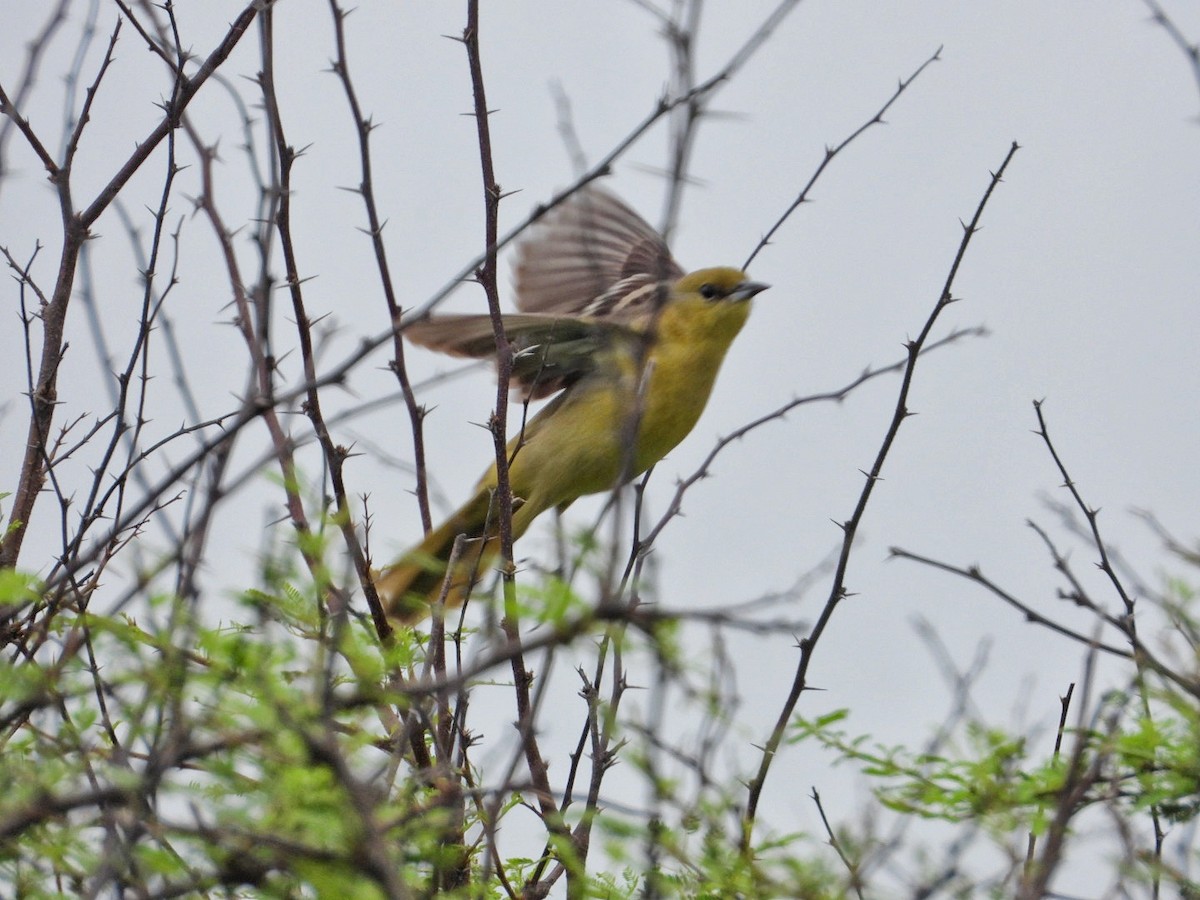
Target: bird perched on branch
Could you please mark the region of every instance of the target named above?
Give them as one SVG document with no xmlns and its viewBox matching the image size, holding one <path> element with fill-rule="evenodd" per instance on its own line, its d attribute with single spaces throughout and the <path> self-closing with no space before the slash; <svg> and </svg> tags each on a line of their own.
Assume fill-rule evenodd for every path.
<svg viewBox="0 0 1200 900">
<path fill-rule="evenodd" d="M 527 399 L 557 395 L 508 443 L 509 478 L 514 501 L 512 535 L 519 538 L 542 512 L 552 508 L 564 509 L 579 497 L 616 488 L 654 465 L 690 432 L 703 411 L 728 348 L 747 320 L 753 296 L 766 288 L 735 267 L 705 268 L 685 274 L 653 228 L 610 192 L 593 186 L 580 190 L 536 222 L 518 246 L 514 280 L 518 313 L 502 316 L 504 332 L 513 352 L 511 383 Z M 417 621 L 444 592 L 448 606 L 460 604 L 498 551 L 497 470 L 493 463 L 466 502 L 395 563 L 378 574 L 375 582 L 390 617 L 401 624 Z M 404 331 L 414 343 L 456 356 L 483 358 L 496 356 L 493 322 L 488 315 L 444 315 L 413 324 Z M 452 572 L 446 571 L 458 535 L 468 538 Z"/>
</svg>

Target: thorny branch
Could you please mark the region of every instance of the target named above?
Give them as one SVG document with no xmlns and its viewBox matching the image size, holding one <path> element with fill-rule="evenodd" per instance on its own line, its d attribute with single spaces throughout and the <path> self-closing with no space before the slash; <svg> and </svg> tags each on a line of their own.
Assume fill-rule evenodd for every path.
<svg viewBox="0 0 1200 900">
<path fill-rule="evenodd" d="M 918 336 L 907 343 L 908 356 L 893 416 L 851 515 L 841 526 L 843 533 L 842 548 L 827 600 L 811 631 L 799 642 L 800 655 L 792 685 L 776 723 L 764 747 L 758 769 L 748 786 L 747 804 L 742 826 L 742 851 L 748 854 L 752 851 L 752 840 L 758 805 L 776 752 L 784 739 L 795 707 L 807 686 L 807 674 L 816 647 L 841 600 L 847 596 L 846 579 L 854 539 L 876 485 L 881 476 L 884 463 L 898 435 L 901 425 L 910 414 L 907 403 L 920 353 L 943 310 L 953 302 L 952 287 L 972 238 L 979 229 L 983 211 L 1019 147 L 1014 141 L 1000 167 L 994 172 L 970 222 L 963 226 L 963 235 L 942 291 Z"/>
</svg>

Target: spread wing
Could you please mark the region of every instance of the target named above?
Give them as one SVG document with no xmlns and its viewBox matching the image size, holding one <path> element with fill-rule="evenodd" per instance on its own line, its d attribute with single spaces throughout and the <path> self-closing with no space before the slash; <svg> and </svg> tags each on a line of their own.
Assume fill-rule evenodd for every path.
<svg viewBox="0 0 1200 900">
<path fill-rule="evenodd" d="M 665 299 L 664 285 L 669 285 L 684 275 L 660 235 L 645 220 L 608 191 L 590 184 L 550 211 L 530 227 L 526 237 L 519 243 L 514 270 L 517 308 L 526 313 L 596 316 L 627 323 Z"/>
<path fill-rule="evenodd" d="M 567 387 L 594 370 L 601 354 L 615 343 L 624 341 L 635 342 L 642 339 L 637 332 L 620 324 L 591 318 L 557 316 L 533 313 L 507 315 L 503 317 L 505 333 L 514 350 L 512 382 L 527 399 L 540 399 Z M 475 358 L 494 358 L 495 342 L 492 320 L 488 315 L 443 315 L 405 328 L 405 333 L 414 343 L 455 356 Z"/>
<path fill-rule="evenodd" d="M 639 331 L 669 296 L 669 287 L 684 274 L 660 236 L 645 220 L 608 191 L 589 184 L 533 224 L 519 244 L 514 268 L 517 314 L 504 316 L 505 334 L 514 347 L 513 383 L 527 399 L 540 399 L 567 387 L 595 369 L 598 356 L 618 343 L 632 344 L 643 339 Z M 443 315 L 410 325 L 404 332 L 414 343 L 456 356 L 494 358 L 495 344 L 491 318 L 485 315 Z"/>
</svg>

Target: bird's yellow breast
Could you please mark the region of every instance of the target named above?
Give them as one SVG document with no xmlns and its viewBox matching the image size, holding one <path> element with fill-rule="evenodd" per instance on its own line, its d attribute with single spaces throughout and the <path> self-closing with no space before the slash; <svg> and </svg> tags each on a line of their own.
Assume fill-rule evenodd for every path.
<svg viewBox="0 0 1200 900">
<path fill-rule="evenodd" d="M 639 474 L 676 446 L 693 428 L 705 407 L 726 352 L 748 317 L 750 302 L 716 303 L 690 296 L 669 305 L 659 318 L 654 349 L 649 355 L 647 388 L 643 391 L 636 471 L 632 474 Z"/>
<path fill-rule="evenodd" d="M 544 408 L 510 444 L 510 477 L 513 493 L 525 502 L 514 517 L 514 530 L 518 535 L 545 509 L 563 506 L 584 495 L 613 489 L 620 481 L 642 473 L 671 450 L 691 431 L 704 409 L 725 354 L 748 317 L 750 302 L 712 302 L 692 293 L 671 299 L 658 317 L 646 351 L 633 342 L 621 343 L 604 351 L 609 356 L 588 376 Z M 482 482 L 494 487 L 496 474 L 493 466 Z"/>
</svg>

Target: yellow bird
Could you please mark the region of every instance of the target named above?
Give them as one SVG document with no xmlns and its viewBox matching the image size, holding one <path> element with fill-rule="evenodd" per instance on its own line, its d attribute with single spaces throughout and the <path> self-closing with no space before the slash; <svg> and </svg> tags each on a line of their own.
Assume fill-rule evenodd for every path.
<svg viewBox="0 0 1200 900">
<path fill-rule="evenodd" d="M 508 443 L 509 475 L 514 500 L 513 537 L 520 537 L 544 510 L 564 509 L 580 496 L 611 490 L 648 470 L 692 431 L 705 406 L 728 348 L 748 318 L 751 298 L 767 287 L 733 267 L 707 268 L 684 274 L 655 229 L 611 193 L 593 186 L 580 191 L 538 220 L 518 247 L 515 277 L 517 314 L 503 316 L 504 332 L 514 351 L 512 383 L 527 398 L 536 399 L 559 393 Z M 492 499 L 498 480 L 494 463 L 480 480 L 472 497 L 415 547 L 377 575 L 376 584 L 389 615 L 400 624 L 420 619 L 445 590 L 447 605 L 461 604 L 497 552 L 497 515 Z M 483 358 L 496 353 L 492 322 L 488 315 L 445 315 L 414 324 L 404 332 L 414 343 L 454 355 Z M 446 573 L 455 540 L 460 533 L 468 538 L 453 573 Z"/>
</svg>

